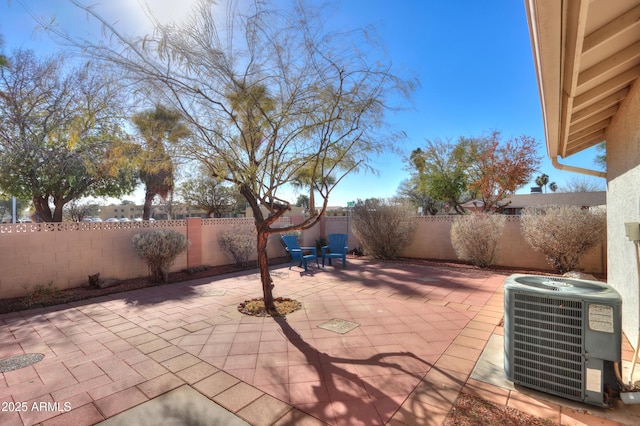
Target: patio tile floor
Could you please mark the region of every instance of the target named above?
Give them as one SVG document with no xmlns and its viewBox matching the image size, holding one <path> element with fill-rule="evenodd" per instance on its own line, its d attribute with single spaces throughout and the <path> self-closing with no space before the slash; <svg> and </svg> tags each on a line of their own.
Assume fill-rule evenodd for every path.
<svg viewBox="0 0 640 426">
<path fill-rule="evenodd" d="M 350 260 L 346 269 L 339 267 L 310 268 L 308 273 L 283 266 L 274 270 L 275 293 L 301 301 L 304 308 L 283 318 L 250 317 L 237 312 L 236 305 L 243 300 L 261 296 L 259 276 L 255 273 L 229 275 L 127 292 L 66 305 L 0 315 L 0 358 L 30 352 L 45 353 L 45 360 L 33 366 L 0 374 L 0 402 L 49 402 L 47 409 L 0 413 L 0 424 L 94 424 L 186 385 L 253 425 L 384 425 L 441 424 L 461 391 L 524 410 L 533 407 L 551 420 L 584 420 L 585 414 L 468 378 L 491 335 L 501 333 L 503 275 L 478 270 Z M 344 334 L 318 327 L 335 319 L 358 324 Z"/>
</svg>

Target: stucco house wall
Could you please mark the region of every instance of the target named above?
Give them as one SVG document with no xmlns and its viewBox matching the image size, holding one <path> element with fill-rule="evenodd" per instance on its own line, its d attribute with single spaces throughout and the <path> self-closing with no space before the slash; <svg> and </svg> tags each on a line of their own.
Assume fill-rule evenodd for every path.
<svg viewBox="0 0 640 426">
<path fill-rule="evenodd" d="M 636 83 L 609 128 L 607 135 L 607 179 L 608 183 L 607 204 L 608 264 L 608 281 L 623 297 L 623 330 L 634 346 L 638 339 L 639 311 L 640 307 L 638 266 L 634 244 L 626 238 L 624 222 L 640 222 L 640 122 L 640 85 Z"/>
</svg>

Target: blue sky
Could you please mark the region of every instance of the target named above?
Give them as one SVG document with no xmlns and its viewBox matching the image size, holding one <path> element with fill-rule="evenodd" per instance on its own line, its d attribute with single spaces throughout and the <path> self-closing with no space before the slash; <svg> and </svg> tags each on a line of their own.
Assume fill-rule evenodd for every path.
<svg viewBox="0 0 640 426">
<path fill-rule="evenodd" d="M 360 27 L 369 24 L 376 26 L 391 59 L 400 72 L 407 70 L 419 78 L 421 85 L 407 109 L 388 117 L 389 124 L 395 129 L 406 131 L 407 137 L 398 148 L 407 155 L 415 148 L 424 146 L 425 139 L 456 139 L 460 136 L 482 136 L 494 130 L 500 131 L 504 139 L 526 135 L 535 138 L 545 159 L 540 170 L 562 187 L 567 180 L 587 177 L 554 169 L 547 158 L 539 96 L 523 0 L 452 1 L 432 0 L 349 0 L 338 2 L 333 19 L 336 26 Z M 0 33 L 4 39 L 4 51 L 7 55 L 16 47 L 29 48 L 43 54 L 58 48 L 46 35 L 34 30 L 36 25 L 24 5 L 34 14 L 45 17 L 55 16 L 59 25 L 98 34 L 100 29 L 66 0 L 0 0 Z M 387 154 L 375 159 L 372 164 L 379 174 L 354 174 L 343 180 L 330 196 L 330 206 L 345 206 L 347 202 L 360 198 L 393 196 L 402 180 L 408 177 L 402 154 Z M 150 31 L 141 8 L 136 0 L 92 0 L 104 16 L 117 22 L 118 27 L 129 33 Z M 149 6 L 160 20 L 179 19 L 194 1 L 146 0 Z M 589 168 L 598 168 L 592 163 L 596 155 L 592 149 L 563 160 L 568 164 Z M 517 192 L 528 193 L 532 183 Z M 604 180 L 592 178 L 604 188 Z"/>
</svg>

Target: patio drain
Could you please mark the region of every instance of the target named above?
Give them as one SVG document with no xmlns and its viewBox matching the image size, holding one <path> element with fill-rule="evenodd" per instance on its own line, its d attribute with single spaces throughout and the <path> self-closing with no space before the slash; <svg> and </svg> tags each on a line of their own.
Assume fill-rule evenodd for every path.
<svg viewBox="0 0 640 426">
<path fill-rule="evenodd" d="M 225 290 L 219 289 L 215 289 L 217 290 L 209 290 L 202 293 L 201 292 L 201 296 L 208 297 L 223 296 L 225 295 L 227 291 Z"/>
<path fill-rule="evenodd" d="M 326 330 L 335 332 L 341 334 L 345 334 L 359 326 L 360 324 L 340 319 L 333 319 L 329 321 L 318 326 L 318 327 Z"/>
<path fill-rule="evenodd" d="M 40 361 L 44 358 L 44 355 L 39 353 L 31 353 L 27 354 L 23 354 L 14 356 L 1 360 L 0 361 L 0 372 L 6 372 L 15 370 L 27 367 L 36 363 Z"/>
<path fill-rule="evenodd" d="M 439 281 L 439 279 L 430 277 L 421 277 L 417 280 L 424 282 L 432 282 Z"/>
</svg>

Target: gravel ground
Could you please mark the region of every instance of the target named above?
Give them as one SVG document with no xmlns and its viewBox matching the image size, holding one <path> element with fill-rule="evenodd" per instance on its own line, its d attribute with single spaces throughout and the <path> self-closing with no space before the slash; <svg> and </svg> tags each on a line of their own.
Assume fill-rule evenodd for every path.
<svg viewBox="0 0 640 426">
<path fill-rule="evenodd" d="M 550 426 L 555 426 L 560 424 L 524 413 L 509 407 L 500 406 L 484 400 L 462 393 L 459 397 L 452 411 L 445 421 L 445 426 L 537 426 L 541 425 Z"/>
</svg>

